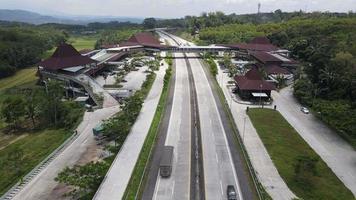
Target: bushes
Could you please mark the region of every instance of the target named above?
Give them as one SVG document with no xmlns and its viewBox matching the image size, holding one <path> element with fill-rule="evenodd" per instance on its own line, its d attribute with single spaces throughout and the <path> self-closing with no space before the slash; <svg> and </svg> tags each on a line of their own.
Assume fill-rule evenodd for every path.
<svg viewBox="0 0 356 200">
<path fill-rule="evenodd" d="M 294 96 L 304 105 L 310 106 L 312 110 L 316 112 L 317 116 L 318 117 L 332 128 L 343 138 L 347 141 L 356 149 L 356 109 L 352 107 L 349 101 L 345 100 L 325 100 L 318 97 L 314 98 L 315 96 L 314 89 L 311 83 L 306 79 L 299 79 L 294 86 Z"/>
<path fill-rule="evenodd" d="M 338 100 L 332 101 L 317 99 L 314 103 L 312 109 L 318 112 L 318 117 L 326 123 L 331 127 L 343 138 L 347 141 L 356 149 L 356 109 L 352 109 L 350 105 L 346 102 L 342 100 Z"/>
<path fill-rule="evenodd" d="M 208 63 L 210 72 L 212 73 L 213 77 L 215 77 L 218 73 L 217 65 L 216 64 L 212 58 L 207 58 L 204 60 Z"/>
<path fill-rule="evenodd" d="M 0 61 L 0 78 L 2 78 L 15 74 L 16 70 L 16 68 L 6 63 L 4 63 Z"/>
<path fill-rule="evenodd" d="M 143 100 L 148 94 L 157 74 L 152 73 L 147 75 L 146 81 L 142 84 L 141 89 L 132 96 L 126 99 L 121 108 L 123 110 L 110 119 L 103 123 L 103 134 L 108 137 L 108 140 L 115 140 L 115 146 L 107 146 L 106 148 L 115 154 L 107 158 L 103 162 L 91 163 L 81 166 L 76 166 L 72 168 L 67 168 L 60 173 L 55 180 L 67 185 L 72 186 L 74 189 L 69 192 L 69 195 L 78 199 L 91 199 L 100 185 L 112 162 L 112 160 L 115 155 L 120 149 L 130 131 L 138 116 L 142 107 Z"/>
<path fill-rule="evenodd" d="M 110 166 L 110 164 L 104 161 L 102 162 L 95 162 L 97 163 L 92 162 L 87 164 L 83 166 L 75 166 L 71 168 L 68 167 L 61 171 L 55 179 L 57 182 L 68 184 L 75 187 L 72 191 L 69 192 L 69 195 L 73 197 L 73 199 L 90 199 L 95 193 L 97 189 L 100 185 L 106 173 Z"/>
</svg>

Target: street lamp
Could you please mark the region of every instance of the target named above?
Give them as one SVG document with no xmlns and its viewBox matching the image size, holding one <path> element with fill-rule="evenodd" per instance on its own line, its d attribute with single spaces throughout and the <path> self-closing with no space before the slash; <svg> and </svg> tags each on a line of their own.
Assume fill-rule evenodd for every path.
<svg viewBox="0 0 356 200">
<path fill-rule="evenodd" d="M 244 145 L 245 132 L 246 116 L 245 115 L 244 120 L 243 133 L 243 143 Z"/>
<path fill-rule="evenodd" d="M 262 84 L 260 84 L 260 96 L 259 94 L 260 98 L 260 104 L 262 108 L 262 94 L 261 96 L 262 92 Z"/>
</svg>

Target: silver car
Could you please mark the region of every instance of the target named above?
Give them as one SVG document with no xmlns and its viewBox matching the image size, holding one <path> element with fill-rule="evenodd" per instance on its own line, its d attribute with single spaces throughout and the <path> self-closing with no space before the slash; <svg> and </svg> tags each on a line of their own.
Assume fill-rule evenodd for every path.
<svg viewBox="0 0 356 200">
<path fill-rule="evenodd" d="M 309 112 L 308 108 L 304 107 L 301 107 L 301 111 L 305 114 L 309 114 Z"/>
</svg>

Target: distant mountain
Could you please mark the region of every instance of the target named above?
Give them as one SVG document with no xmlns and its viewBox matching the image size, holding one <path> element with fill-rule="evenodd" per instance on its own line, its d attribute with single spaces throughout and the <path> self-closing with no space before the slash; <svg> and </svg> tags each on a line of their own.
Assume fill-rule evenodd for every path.
<svg viewBox="0 0 356 200">
<path fill-rule="evenodd" d="M 128 21 L 134 23 L 140 23 L 144 20 L 140 18 L 124 17 L 119 17 L 109 16 L 105 17 L 99 16 L 52 16 L 42 15 L 38 13 L 22 10 L 16 10 L 0 9 L 0 21 L 21 22 L 33 24 L 39 25 L 38 24 L 52 23 L 69 24 L 78 24 L 83 25 L 94 22 L 104 22 L 115 21 L 124 22 Z"/>
</svg>

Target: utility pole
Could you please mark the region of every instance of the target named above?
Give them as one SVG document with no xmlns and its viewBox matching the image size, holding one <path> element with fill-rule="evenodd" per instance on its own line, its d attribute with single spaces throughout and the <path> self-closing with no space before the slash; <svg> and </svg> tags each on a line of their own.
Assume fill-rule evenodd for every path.
<svg viewBox="0 0 356 200">
<path fill-rule="evenodd" d="M 243 143 L 244 145 L 245 132 L 245 131 L 246 117 L 245 115 L 244 119 L 244 123 L 243 132 Z"/>
<path fill-rule="evenodd" d="M 260 84 L 260 95 L 259 93 L 260 99 L 260 104 L 263 109 L 262 102 L 262 94 L 261 96 L 262 92 L 262 84 Z"/>
</svg>

